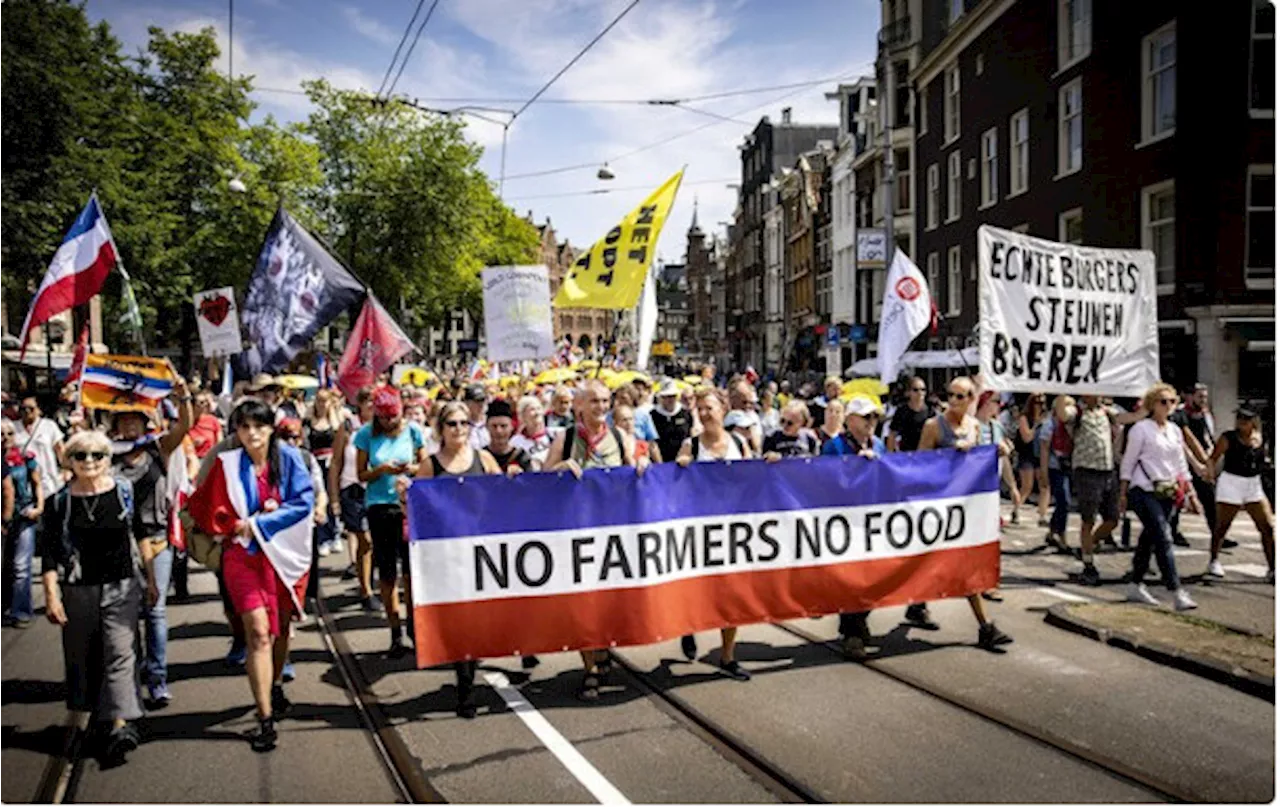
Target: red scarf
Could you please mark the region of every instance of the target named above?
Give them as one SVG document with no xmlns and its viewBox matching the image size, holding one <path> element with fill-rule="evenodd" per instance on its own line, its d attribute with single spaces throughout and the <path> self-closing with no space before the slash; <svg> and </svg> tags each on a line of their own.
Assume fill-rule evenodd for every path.
<svg viewBox="0 0 1280 807">
<path fill-rule="evenodd" d="M 598 456 L 597 448 L 600 443 L 611 433 L 607 423 L 602 423 L 602 427 L 599 435 L 595 436 L 591 435 L 587 430 L 583 421 L 579 420 L 575 425 L 576 434 L 581 436 L 587 448 L 587 457 L 593 456 Z M 623 447 L 619 446 L 620 451 Z"/>
</svg>

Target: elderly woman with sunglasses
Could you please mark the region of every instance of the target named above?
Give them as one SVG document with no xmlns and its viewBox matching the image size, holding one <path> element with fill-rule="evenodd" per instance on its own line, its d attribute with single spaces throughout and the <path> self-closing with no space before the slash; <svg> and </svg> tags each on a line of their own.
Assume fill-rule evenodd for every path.
<svg viewBox="0 0 1280 807">
<path fill-rule="evenodd" d="M 136 679 L 135 639 L 145 591 L 148 602 L 154 603 L 159 595 L 151 559 L 147 560 L 138 542 L 145 540 L 129 481 L 112 475 L 111 444 L 101 432 L 87 431 L 72 436 L 63 448 L 73 475 L 70 483 L 57 492 L 44 512 L 40 540 L 47 619 L 62 628 L 68 710 L 93 714 L 111 724 L 105 747 L 106 758 L 118 763 L 139 744 L 139 736 L 131 722 L 143 716 Z"/>
<path fill-rule="evenodd" d="M 1143 406 L 1152 416 L 1135 424 L 1129 432 L 1120 469 L 1119 512 L 1124 513 L 1130 503 L 1144 526 L 1134 555 L 1131 579 L 1127 592 L 1128 601 L 1154 605 L 1161 604 L 1142 584 L 1154 551 L 1167 590 L 1173 592 L 1176 610 L 1189 610 L 1197 607 L 1179 579 L 1173 550 L 1170 518 L 1177 498 L 1184 496 L 1194 512 L 1199 512 L 1199 503 L 1189 482 L 1190 476 L 1182 430 L 1169 419 L 1178 404 L 1178 394 L 1172 385 L 1161 383 L 1152 387 L 1143 397 Z"/>
</svg>

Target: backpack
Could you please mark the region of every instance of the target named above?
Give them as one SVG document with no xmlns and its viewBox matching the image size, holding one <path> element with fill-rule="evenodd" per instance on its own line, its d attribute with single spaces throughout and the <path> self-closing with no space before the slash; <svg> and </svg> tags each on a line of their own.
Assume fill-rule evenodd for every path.
<svg viewBox="0 0 1280 807">
<path fill-rule="evenodd" d="M 562 450 L 561 461 L 566 461 L 571 457 L 573 444 L 576 438 L 576 423 L 566 428 Z M 608 427 L 625 459 L 625 444 L 621 432 L 613 425 L 609 423 Z M 634 463 L 635 458 L 631 459 Z"/>
<path fill-rule="evenodd" d="M 1074 441 L 1072 436 L 1065 423 L 1061 422 L 1056 422 L 1051 437 L 1050 446 L 1055 456 L 1061 459 L 1069 459 L 1073 451 L 1074 445 Z"/>
<path fill-rule="evenodd" d="M 60 542 L 51 543 L 58 554 L 57 565 L 64 570 L 63 583 L 76 584 L 83 576 L 79 548 L 71 537 L 70 512 L 70 484 L 63 486 L 54 496 L 51 513 L 45 515 L 52 518 L 52 525 L 61 522 Z M 127 539 L 134 564 L 140 575 L 145 567 L 134 535 L 133 524 L 135 497 L 132 485 L 127 479 L 115 476 L 115 490 L 122 509 L 123 518 L 127 528 Z"/>
</svg>

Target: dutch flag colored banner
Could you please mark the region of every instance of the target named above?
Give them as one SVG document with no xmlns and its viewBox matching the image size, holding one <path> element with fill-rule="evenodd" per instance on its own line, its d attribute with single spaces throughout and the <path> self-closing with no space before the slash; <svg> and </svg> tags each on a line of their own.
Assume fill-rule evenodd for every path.
<svg viewBox="0 0 1280 807">
<path fill-rule="evenodd" d="M 889 455 L 882 459 L 842 458 L 652 466 L 638 479 L 633 469 L 588 470 L 580 481 L 565 472 L 420 480 L 409 489 L 410 555 L 417 660 L 420 668 L 458 660 L 656 643 L 704 630 L 957 597 L 993 588 L 999 581 L 999 486 L 996 449 L 982 446 L 966 453 L 948 450 Z"/>
<path fill-rule="evenodd" d="M 81 403 L 85 408 L 120 411 L 154 410 L 161 400 L 169 396 L 173 389 L 173 373 L 164 359 L 138 356 L 103 354 L 86 355 L 81 385 Z"/>
</svg>

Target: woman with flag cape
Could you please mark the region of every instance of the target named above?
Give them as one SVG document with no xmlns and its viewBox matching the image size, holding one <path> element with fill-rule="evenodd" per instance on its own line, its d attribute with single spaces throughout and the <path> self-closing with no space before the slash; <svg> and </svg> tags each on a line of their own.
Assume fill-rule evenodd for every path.
<svg viewBox="0 0 1280 807">
<path fill-rule="evenodd" d="M 288 656 L 288 631 L 284 621 L 303 612 L 302 604 L 311 564 L 312 520 L 315 493 L 310 475 L 299 450 L 278 439 L 274 432 L 274 411 L 263 402 L 252 400 L 243 402 L 233 411 L 230 422 L 242 446 L 219 454 L 217 465 L 190 499 L 190 514 L 201 530 L 220 538 L 224 547 L 221 560 L 223 576 L 234 607 L 244 624 L 247 647 L 246 667 L 260 725 L 250 739 L 255 750 L 268 751 L 276 746 L 275 719 L 284 717 L 292 706 L 282 690 L 282 671 Z"/>
</svg>

